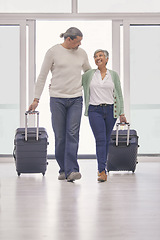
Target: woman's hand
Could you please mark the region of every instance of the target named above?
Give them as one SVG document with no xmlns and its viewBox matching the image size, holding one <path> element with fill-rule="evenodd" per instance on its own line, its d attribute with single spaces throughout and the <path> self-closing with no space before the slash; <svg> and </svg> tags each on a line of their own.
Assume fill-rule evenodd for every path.
<svg viewBox="0 0 160 240">
<path fill-rule="evenodd" d="M 121 124 L 126 123 L 127 123 L 127 122 L 126 118 L 124 114 L 121 114 L 120 117 L 120 123 L 123 123 Z"/>
</svg>

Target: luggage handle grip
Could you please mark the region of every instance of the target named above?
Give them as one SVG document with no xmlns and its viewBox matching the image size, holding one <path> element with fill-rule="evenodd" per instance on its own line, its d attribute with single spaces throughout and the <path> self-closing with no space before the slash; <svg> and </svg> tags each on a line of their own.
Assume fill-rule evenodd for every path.
<svg viewBox="0 0 160 240">
<path fill-rule="evenodd" d="M 127 137 L 127 147 L 129 145 L 129 141 L 130 129 L 130 123 L 117 123 L 116 126 L 116 146 L 118 146 L 118 134 L 119 126 L 122 125 L 127 125 L 128 126 Z"/>
<path fill-rule="evenodd" d="M 30 114 L 36 114 L 37 116 L 37 125 L 36 129 L 37 127 L 36 132 L 36 139 L 38 142 L 39 134 L 39 111 L 26 111 L 25 114 L 25 141 L 27 141 L 27 135 L 28 121 L 28 117 L 27 119 L 29 113 Z"/>
<path fill-rule="evenodd" d="M 126 125 L 130 126 L 130 123 L 126 122 L 122 122 L 120 123 L 116 123 L 117 126 L 122 125 Z"/>
<path fill-rule="evenodd" d="M 25 114 L 25 115 L 32 114 L 39 114 L 39 112 L 37 111 L 28 110 L 30 111 L 26 111 Z"/>
</svg>

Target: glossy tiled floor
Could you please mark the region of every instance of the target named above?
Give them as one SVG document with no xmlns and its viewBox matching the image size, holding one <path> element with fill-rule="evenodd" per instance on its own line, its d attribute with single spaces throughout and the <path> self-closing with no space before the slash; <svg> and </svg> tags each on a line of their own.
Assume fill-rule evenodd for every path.
<svg viewBox="0 0 160 240">
<path fill-rule="evenodd" d="M 45 177 L 40 174 L 23 174 L 19 177 L 16 175 L 14 163 L 9 161 L 6 163 L 0 162 L 0 239 L 3 240 L 67 240 L 126 240 L 160 240 L 160 161 L 150 162 L 154 159 L 150 161 L 140 161 L 137 167 L 135 174 L 128 172 L 109 172 L 108 182 L 102 183 L 97 183 L 97 169 L 96 160 L 79 160 L 82 175 L 82 179 L 72 183 L 57 180 L 58 168 L 56 161 L 50 160 Z"/>
</svg>

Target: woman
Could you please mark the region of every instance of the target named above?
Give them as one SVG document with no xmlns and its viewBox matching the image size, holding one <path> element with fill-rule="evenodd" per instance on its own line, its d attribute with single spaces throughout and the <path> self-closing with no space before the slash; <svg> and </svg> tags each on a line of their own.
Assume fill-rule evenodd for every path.
<svg viewBox="0 0 160 240">
<path fill-rule="evenodd" d="M 124 114 L 124 110 L 123 99 L 120 82 L 118 74 L 114 71 L 105 68 L 109 58 L 109 53 L 105 50 L 100 49 L 95 51 L 94 56 L 95 63 L 98 68 L 87 71 L 83 76 L 82 81 L 84 90 L 85 106 L 85 115 L 89 117 L 89 122 L 95 138 L 96 144 L 96 152 L 98 164 L 98 181 L 102 182 L 107 180 L 106 169 L 106 163 L 107 157 L 110 138 L 114 125 L 118 117 L 120 117 L 120 122 L 127 122 Z"/>
</svg>

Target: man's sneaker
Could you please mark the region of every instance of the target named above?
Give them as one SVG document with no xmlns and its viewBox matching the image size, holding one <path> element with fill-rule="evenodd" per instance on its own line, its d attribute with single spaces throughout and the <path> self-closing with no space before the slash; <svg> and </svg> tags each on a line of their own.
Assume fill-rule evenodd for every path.
<svg viewBox="0 0 160 240">
<path fill-rule="evenodd" d="M 71 172 L 71 174 L 67 177 L 67 181 L 70 182 L 72 182 L 81 178 L 81 173 L 77 172 Z"/>
<path fill-rule="evenodd" d="M 107 181 L 107 176 L 105 171 L 102 171 L 100 174 L 98 171 L 98 179 L 97 180 L 101 182 Z"/>
<path fill-rule="evenodd" d="M 66 178 L 65 173 L 63 172 L 61 172 L 58 177 L 58 180 L 65 180 Z"/>
</svg>

